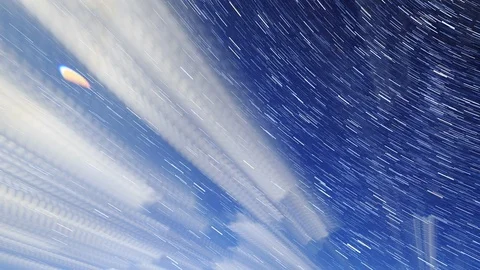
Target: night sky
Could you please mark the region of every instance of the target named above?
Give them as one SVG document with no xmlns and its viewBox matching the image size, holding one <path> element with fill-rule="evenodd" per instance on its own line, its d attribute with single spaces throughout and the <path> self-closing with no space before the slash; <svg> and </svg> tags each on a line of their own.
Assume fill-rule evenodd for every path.
<svg viewBox="0 0 480 270">
<path fill-rule="evenodd" d="M 480 269 L 480 2 L 462 1 L 184 0 L 98 1 L 23 0 L 0 3 L 0 269 Z M 62 64 L 78 72 L 92 85 L 89 89 L 64 80 L 58 69 Z"/>
</svg>

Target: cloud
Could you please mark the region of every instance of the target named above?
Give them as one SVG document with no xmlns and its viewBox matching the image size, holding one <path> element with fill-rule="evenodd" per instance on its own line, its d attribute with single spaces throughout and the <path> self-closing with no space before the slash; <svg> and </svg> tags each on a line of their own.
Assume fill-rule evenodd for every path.
<svg viewBox="0 0 480 270">
<path fill-rule="evenodd" d="M 296 180 L 294 176 L 266 141 L 246 118 L 227 90 L 213 73 L 209 65 L 203 61 L 200 52 L 194 46 L 170 10 L 166 6 L 154 1 L 147 1 L 142 5 L 137 5 L 132 9 L 127 1 L 109 2 L 85 1 L 90 10 L 98 12 L 100 20 L 117 37 L 123 37 L 122 44 L 135 59 L 141 59 L 139 66 L 155 81 L 166 85 L 164 90 L 171 100 L 180 104 L 184 111 L 188 112 L 192 122 L 208 135 L 239 170 L 245 173 L 246 179 L 241 182 L 251 181 L 269 201 L 262 199 L 262 203 L 272 203 L 287 219 L 303 221 L 294 225 L 299 230 L 303 231 L 309 239 L 321 239 L 328 235 L 327 229 L 317 210 L 311 207 L 306 199 L 296 187 Z M 248 193 L 253 187 L 245 187 L 244 192 Z M 258 192 L 253 196 L 260 199 Z M 305 224 L 304 228 L 298 224 Z"/>
<path fill-rule="evenodd" d="M 200 52 L 193 45 L 166 5 L 153 1 L 146 1 L 132 8 L 127 1 L 108 1 L 101 3 L 97 1 L 84 1 L 89 9 L 100 14 L 99 18 L 122 42 L 122 46 L 127 49 L 130 55 L 136 59 L 141 59 L 138 65 L 156 81 L 167 85 L 164 89 L 173 102 L 178 102 L 187 113 L 193 123 L 206 132 L 209 136 L 255 184 L 271 201 L 280 201 L 295 184 L 294 176 L 279 159 L 277 155 L 270 149 L 264 146 L 269 144 L 260 136 L 258 131 L 247 121 L 245 116 L 222 84 L 213 73 L 209 65 L 198 56 Z"/>
<path fill-rule="evenodd" d="M 15 267 L 14 269 L 29 269 L 50 270 L 56 270 L 60 268 L 58 268 L 52 267 L 48 265 L 37 262 L 33 260 L 27 258 L 14 255 L 4 252 L 0 252 L 0 260 L 4 266 Z"/>
<path fill-rule="evenodd" d="M 126 258 L 150 258 L 154 259 L 159 256 L 159 252 L 146 243 L 142 243 L 131 236 L 125 231 L 120 230 L 103 219 L 99 219 L 94 213 L 76 212 L 72 209 L 55 201 L 51 198 L 45 198 L 39 195 L 32 195 L 1 185 L 0 192 L 2 195 L 2 209 L 4 213 L 2 222 L 21 228 L 31 233 L 41 235 L 46 234 L 59 236 L 56 238 L 51 238 L 62 244 L 61 239 L 66 238 L 66 241 L 82 241 L 96 246 L 98 249 L 107 251 L 114 250 Z"/>
<path fill-rule="evenodd" d="M 302 256 L 300 251 L 279 238 L 266 228 L 260 224 L 254 222 L 242 215 L 239 215 L 237 221 L 229 224 L 229 228 L 234 232 L 238 234 L 242 239 L 258 249 L 260 251 L 272 260 L 278 264 L 276 268 L 280 267 L 287 269 L 314 269 L 312 263 L 306 258 Z"/>
<path fill-rule="evenodd" d="M 131 205 L 141 205 L 155 200 L 155 193 L 153 189 L 140 181 L 131 173 L 118 164 L 111 160 L 93 145 L 84 140 L 76 133 L 43 108 L 18 91 L 13 91 L 17 87 L 0 77 L 0 85 L 5 89 L 1 94 L 0 105 L 3 109 L 0 127 L 5 133 L 7 137 L 14 138 L 20 143 L 38 154 L 42 154 L 46 159 L 75 176 L 103 191 Z"/>
<path fill-rule="evenodd" d="M 169 100 L 168 95 L 143 72 L 130 55 L 126 53 L 113 34 L 99 23 L 97 18 L 78 2 L 66 2 L 53 4 L 48 2 L 24 0 L 24 7 L 38 17 L 43 24 L 81 60 L 89 70 L 99 78 L 107 87 L 130 107 L 154 130 L 205 174 L 225 190 L 258 218 L 269 223 L 282 218 L 281 214 L 265 196 L 215 143 L 184 114 L 177 105 Z M 71 5 L 70 9 L 75 9 L 75 16 L 70 12 L 66 12 L 65 4 Z M 67 34 L 73 32 L 77 35 Z"/>
<path fill-rule="evenodd" d="M 427 217 L 423 217 L 415 215 L 413 217 L 413 229 L 414 233 L 415 245 L 418 256 L 418 260 L 419 268 L 437 269 L 436 248 L 436 236 L 435 232 L 436 222 L 436 218 L 434 215 L 430 215 Z"/>
<path fill-rule="evenodd" d="M 164 269 L 154 264 L 148 263 L 142 263 L 135 265 L 134 269 L 143 270 L 160 270 Z M 115 269 L 110 269 L 113 270 Z"/>
<path fill-rule="evenodd" d="M 58 249 L 51 244 L 44 244 L 49 240 L 40 238 L 24 231 L 20 232 L 13 227 L 7 226 L 4 224 L 0 224 L 0 245 L 4 247 L 8 247 L 9 251 L 27 257 L 34 257 L 38 256 L 43 262 L 56 265 L 63 265 L 69 268 L 96 269 L 100 269 L 93 265 L 77 260 L 59 254 Z"/>
<path fill-rule="evenodd" d="M 94 203 L 95 207 L 100 207 L 105 212 L 123 217 L 131 206 L 138 208 L 146 204 L 151 204 L 160 200 L 165 204 L 170 204 L 170 217 L 194 230 L 200 230 L 206 228 L 208 222 L 195 211 L 196 197 L 185 188 L 175 183 L 176 179 L 170 179 L 157 173 L 153 164 L 136 155 L 114 136 L 92 120 L 85 111 L 33 70 L 29 68 L 28 64 L 19 62 L 16 55 L 3 48 L 5 55 L 11 60 L 10 64 L 3 62 L 0 67 L 3 71 L 1 81 L 9 91 L 2 92 L 5 113 L 2 117 L 11 121 L 9 126 L 5 120 L 3 128 L 11 133 L 7 138 L 16 138 L 15 151 L 31 151 L 37 156 L 36 160 L 31 159 L 22 166 L 29 170 L 40 168 L 51 176 L 40 178 L 58 187 L 55 191 L 64 187 L 70 181 L 69 190 L 75 190 L 76 195 L 84 192 L 82 199 L 88 200 L 98 195 L 97 199 L 103 202 L 103 206 Z M 16 153 L 6 153 L 5 158 L 10 158 Z M 65 178 L 60 185 L 55 179 L 58 178 Z M 194 217 L 185 218 L 185 210 Z M 112 198 L 105 198 L 103 194 L 109 194 Z M 25 157 L 20 157 L 18 162 L 22 162 Z M 106 199 L 110 200 L 108 204 L 104 203 Z M 66 173 L 59 173 L 59 168 Z M 23 116 L 19 117 L 20 112 Z M 119 210 L 122 214 L 118 215 Z"/>
<path fill-rule="evenodd" d="M 129 157 L 127 149 L 117 149 L 117 154 L 106 159 L 95 140 L 109 134 L 97 133 L 95 138 L 85 137 L 88 129 L 99 130 L 93 125 L 77 130 L 74 123 L 65 124 L 65 117 L 77 117 L 80 123 L 86 119 L 74 111 L 64 114 L 51 111 L 46 103 L 40 102 L 30 91 L 39 89 L 25 80 L 13 84 L 8 72 L 0 75 L 1 94 L 0 107 L 2 111 L 0 129 L 0 190 L 6 192 L 2 197 L 4 206 L 0 225 L 11 224 L 0 231 L 0 235 L 16 241 L 15 245 L 9 245 L 9 250 L 31 257 L 68 267 L 84 261 L 92 262 L 103 267 L 112 266 L 123 268 L 138 260 L 145 261 L 157 259 L 163 255 L 180 251 L 190 254 L 203 254 L 206 259 L 215 255 L 204 254 L 202 246 L 185 240 L 166 226 L 152 218 L 139 213 L 142 204 L 150 203 L 144 199 L 178 204 L 169 208 L 177 212 L 169 213 L 168 218 L 188 228 L 199 230 L 206 226 L 205 218 L 195 214 L 193 195 L 165 182 L 151 195 L 152 188 L 148 184 L 151 180 L 143 178 L 141 173 L 114 157 Z M 121 175 L 128 175 L 139 182 L 121 189 Z M 22 70 L 29 66 L 17 66 L 8 70 Z M 90 163 L 101 170 L 90 169 Z M 43 87 L 52 87 L 46 82 L 42 82 Z M 112 181 L 103 186 L 105 178 Z M 12 226 L 20 229 L 16 234 Z M 33 81 L 40 81 L 33 76 Z M 68 245 L 68 252 L 63 250 Z M 156 180 L 163 179 L 157 175 Z"/>
<path fill-rule="evenodd" d="M 169 267 L 186 269 L 231 267 L 260 269 L 283 268 L 312 269 L 313 265 L 302 253 L 299 245 L 328 236 L 327 217 L 319 207 L 313 205 L 301 188 L 297 187 L 298 180 L 281 158 L 231 97 L 227 87 L 215 75 L 165 4 L 147 1 L 131 6 L 125 2 L 20 0 L 21 5 L 34 17 L 95 76 L 99 83 L 92 81 L 91 94 L 96 95 L 105 90 L 111 91 L 133 115 L 138 117 L 194 166 L 232 197 L 242 208 L 243 215 L 228 225 L 224 223 L 222 233 L 238 238 L 238 245 L 226 250 L 208 235 L 209 221 L 215 214 L 202 206 L 195 194 L 175 178 L 159 172 L 154 160 L 148 160 L 133 151 L 131 147 L 91 117 L 91 113 L 69 98 L 42 73 L 37 72 L 0 42 L 0 51 L 8 60 L 0 64 L 0 108 L 0 192 L 2 200 L 0 224 L 0 242 L 10 243 L 12 252 L 54 265 L 75 268 L 159 268 L 164 261 Z M 8 232 L 15 224 L 19 224 L 16 231 Z"/>
<path fill-rule="evenodd" d="M 216 262 L 215 269 L 218 270 L 241 270 L 252 269 L 236 261 L 232 260 L 233 261 L 224 261 L 217 263 Z"/>
<path fill-rule="evenodd" d="M 308 205 L 308 201 L 295 186 L 296 179 L 274 152 L 263 145 L 268 145 L 251 124 L 247 122 L 221 83 L 216 80 L 208 65 L 203 63 L 175 20 L 165 6 L 149 2 L 153 7 L 136 6 L 134 10 L 121 3 L 110 5 L 96 1 L 45 3 L 41 1 L 22 0 L 24 7 L 35 16 L 94 74 L 118 97 L 184 156 L 262 222 L 273 225 L 285 218 L 292 219 L 293 214 L 305 213 L 304 220 L 310 220 L 309 226 L 301 228 L 312 239 L 319 239 L 326 236 L 325 224 L 318 216 L 310 219 L 317 211 L 306 212 L 303 206 Z M 299 209 L 288 212 L 281 202 L 294 193 L 301 201 Z M 150 26 L 143 21 L 150 21 L 155 26 Z M 321 232 L 311 228 L 325 228 Z M 162 31 L 153 28 L 162 27 Z"/>
</svg>

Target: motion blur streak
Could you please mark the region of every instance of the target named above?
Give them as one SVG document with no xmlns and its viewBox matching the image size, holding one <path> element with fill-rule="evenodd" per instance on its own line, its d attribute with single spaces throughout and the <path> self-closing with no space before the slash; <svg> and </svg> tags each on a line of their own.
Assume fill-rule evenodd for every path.
<svg viewBox="0 0 480 270">
<path fill-rule="evenodd" d="M 478 60 L 480 56 L 480 5 L 475 1 L 407 0 L 403 1 L 253 0 L 117 0 L 21 0 L 0 2 L 0 269 L 339 269 L 480 269 L 480 201 L 478 179 L 480 175 L 480 81 Z"/>
<path fill-rule="evenodd" d="M 259 219 L 272 226 L 283 219 L 310 237 L 301 239 L 305 243 L 310 239 L 321 239 L 327 235 L 326 228 L 315 208 L 311 208 L 301 192 L 295 188 L 293 177 L 274 155 L 257 142 L 261 139 L 249 124 L 241 121 L 240 113 L 229 99 L 222 97 L 227 95 L 220 85 L 211 85 L 197 72 L 190 71 L 200 82 L 199 86 L 182 71 L 183 60 L 188 58 L 186 54 L 181 53 L 182 49 L 177 49 L 178 54 L 161 51 L 163 48 L 182 47 L 175 38 L 166 38 L 150 41 L 159 44 L 154 50 L 143 53 L 145 49 L 137 48 L 135 44 L 142 44 L 142 40 L 135 40 L 128 46 L 136 48 L 133 52 L 141 56 L 152 55 L 162 70 L 152 73 L 152 77 L 159 77 L 164 80 L 157 83 L 148 74 L 144 66 L 153 63 L 145 58 L 142 65 L 136 63 L 108 26 L 102 24 L 101 17 L 94 14 L 95 6 L 88 8 L 83 3 L 73 2 L 45 3 L 41 1 L 22 1 L 25 7 L 43 23 L 67 47 L 120 98 L 173 146 L 201 170 L 223 188 Z M 120 29 L 126 40 L 133 40 L 129 33 L 144 33 L 146 29 L 135 29 L 118 25 L 116 29 Z M 239 141 L 234 134 L 240 135 L 246 146 L 242 146 L 227 138 L 234 138 Z M 301 224 L 295 221 L 299 216 L 306 215 L 303 219 L 308 222 Z M 284 201 L 289 202 L 290 197 L 299 203 L 288 204 L 289 208 L 284 206 Z M 214 101 L 207 105 L 207 100 L 195 102 L 197 98 L 209 98 Z M 218 132 L 219 125 L 227 130 L 228 136 Z M 183 30 L 170 26 L 172 35 Z M 170 96 L 174 104 L 179 101 L 181 110 L 174 108 Z M 167 83 L 166 89 L 159 88 L 159 83 Z M 171 59 L 164 57 L 160 59 L 160 55 L 172 55 Z M 107 22 L 118 20 L 113 18 L 103 20 Z M 78 35 L 70 35 L 68 31 L 74 31 Z M 114 17 L 125 17 L 122 12 Z M 199 71 L 208 67 L 204 64 Z M 178 77 L 176 81 L 167 78 Z M 193 62 L 189 66 L 197 67 Z M 163 16 L 170 16 L 164 12 Z M 134 20 L 139 24 L 141 20 Z"/>
<path fill-rule="evenodd" d="M 18 233 L 12 234 L 15 230 L 11 227 L 2 227 L 0 234 L 7 241 L 16 243 L 8 245 L 10 249 L 26 255 L 37 256 L 75 268 L 88 268 L 80 261 L 92 261 L 99 265 L 123 267 L 135 261 L 142 262 L 161 258 L 164 253 L 180 242 L 175 233 L 169 232 L 167 227 L 148 217 L 138 213 L 138 200 L 145 204 L 151 189 L 142 190 L 138 198 L 129 199 L 142 184 L 138 182 L 124 191 L 118 189 L 126 180 L 117 174 L 129 175 L 128 164 L 111 168 L 116 162 L 111 156 L 109 161 L 101 160 L 89 161 L 102 169 L 100 176 L 97 170 L 88 170 L 89 158 L 97 156 L 101 157 L 105 152 L 96 153 L 94 140 L 102 135 L 96 132 L 97 138 L 82 139 L 79 134 L 91 134 L 95 132 L 75 132 L 71 128 L 73 124 L 67 126 L 60 121 L 63 117 L 54 115 L 46 108 L 49 104 L 40 104 L 33 99 L 41 95 L 32 94 L 26 97 L 25 92 L 41 90 L 34 85 L 28 85 L 30 81 L 14 85 L 8 79 L 9 75 L 21 77 L 22 74 L 12 75 L 5 71 L 0 78 L 1 92 L 0 106 L 3 111 L 0 123 L 3 136 L 0 136 L 2 181 L 2 223 L 21 229 Z M 206 226 L 201 224 L 203 219 L 191 211 L 183 226 L 198 231 Z M 183 211 L 188 211 L 190 203 L 183 191 L 172 186 L 168 189 L 178 198 L 184 198 L 176 204 L 183 204 Z M 156 235 L 164 242 L 162 252 L 152 246 L 152 240 L 139 240 L 135 237 L 142 235 Z M 201 247 L 192 243 L 180 248 L 190 254 L 202 254 Z M 157 198 L 162 204 L 167 203 L 169 194 L 167 193 Z M 122 157 L 128 159 L 128 153 L 117 148 Z M 174 221 L 180 211 L 174 211 L 170 216 Z M 72 254 L 82 260 L 78 261 L 69 259 Z M 69 253 L 60 248 L 65 245 L 69 246 Z M 109 182 L 97 181 L 110 176 Z M 72 110 L 70 117 L 79 117 Z M 32 81 L 39 82 L 31 72 Z M 13 60 L 14 55 L 8 55 L 9 59 Z M 23 66 L 22 70 L 28 70 L 28 66 Z M 129 225 L 131 229 L 124 229 L 125 225 Z M 139 179 L 138 175 L 130 179 Z M 42 94 L 49 94 L 46 89 Z M 18 67 L 9 70 L 19 70 Z M 45 81 L 42 85 L 48 87 Z M 32 235 L 38 235 L 38 240 Z M 101 184 L 108 184 L 105 188 Z M 109 199 L 108 194 L 114 197 Z"/>
<path fill-rule="evenodd" d="M 47 160 L 53 163 L 57 163 L 63 169 L 71 172 L 76 176 L 104 191 L 113 195 L 128 204 L 137 206 L 152 200 L 154 196 L 152 189 L 139 183 L 129 183 L 128 179 L 136 178 L 120 166 L 112 162 L 102 155 L 102 152 L 83 139 L 56 118 L 26 96 L 22 95 L 20 91 L 15 91 L 16 87 L 8 82 L 0 81 L 3 88 L 0 104 L 5 111 L 2 115 L 1 128 L 5 131 L 7 136 L 15 139 L 28 148 L 45 155 Z M 108 179 L 108 181 L 95 181 L 95 179 Z"/>
<path fill-rule="evenodd" d="M 163 5 L 155 1 L 146 1 L 132 9 L 127 1 L 109 2 L 88 1 L 90 10 L 99 12 L 108 29 L 112 30 L 126 42 L 126 48 L 132 48 L 132 57 L 142 59 L 140 66 L 153 78 L 160 78 L 159 83 L 167 84 L 165 90 L 174 101 L 179 103 L 185 111 L 194 113 L 190 118 L 198 126 L 208 134 L 241 171 L 245 172 L 258 188 L 272 201 L 281 204 L 290 195 L 302 198 L 300 204 L 290 211 L 283 211 L 285 215 L 294 220 L 293 213 L 301 212 L 308 203 L 302 196 L 299 190 L 295 188 L 294 176 L 271 150 L 267 147 L 268 143 L 259 134 L 245 119 L 246 118 L 210 69 L 208 65 L 198 56 L 199 54 L 170 13 Z M 312 238 L 319 239 L 326 236 L 325 226 L 317 216 L 309 215 L 304 218 L 311 226 L 305 229 Z M 142 23 L 142 19 L 151 23 Z"/>
<path fill-rule="evenodd" d="M 282 268 L 316 269 L 300 247 L 327 237 L 330 222 L 322 206 L 313 202 L 299 185 L 299 181 L 268 141 L 255 127 L 257 123 L 246 116 L 212 69 L 201 57 L 165 4 L 145 1 L 131 9 L 126 2 L 68 1 L 36 1 L 22 0 L 20 5 L 42 24 L 87 70 L 68 65 L 82 74 L 82 80 L 72 81 L 88 89 L 64 83 L 26 59 L 32 52 L 12 47 L 9 39 L 1 39 L 0 91 L 0 242 L 7 252 L 0 255 L 4 264 L 13 268 L 56 269 L 159 269 L 165 268 L 195 269 L 235 267 L 261 269 Z M 141 129 L 129 131 L 137 137 L 143 137 L 157 150 L 163 139 L 176 151 L 180 161 L 174 164 L 166 158 L 176 154 L 166 151 L 164 159 L 172 168 L 158 167 L 155 159 L 146 158 L 151 153 L 128 142 L 100 116 L 81 101 L 72 97 L 72 93 L 89 96 L 101 102 L 119 121 L 120 126 L 134 123 Z M 215 196 L 231 197 L 232 208 L 223 221 L 200 195 L 207 192 L 226 193 Z M 206 177 L 214 183 L 209 187 L 196 178 Z M 187 176 L 193 170 L 200 170 L 195 177 Z M 20 31 L 11 23 L 10 29 Z"/>
<path fill-rule="evenodd" d="M 55 139 L 55 144 L 51 141 L 44 144 L 50 151 L 56 147 L 58 152 L 56 156 L 51 156 L 51 163 L 60 166 L 64 162 L 71 162 L 73 166 L 79 166 L 84 162 L 86 167 L 92 171 L 93 177 L 81 175 L 88 169 L 68 169 L 63 165 L 62 169 L 68 171 L 70 176 L 83 179 L 92 187 L 82 184 L 81 190 L 73 178 L 69 189 L 74 189 L 77 196 L 83 193 L 83 201 L 93 197 L 100 190 L 112 195 L 116 205 L 124 211 L 119 216 L 129 222 L 136 222 L 138 218 L 129 219 L 125 217 L 127 209 L 119 205 L 130 204 L 138 208 L 142 205 L 158 200 L 174 209 L 183 207 L 183 211 L 191 210 L 195 207 L 195 197 L 170 180 L 156 173 L 145 174 L 150 170 L 147 162 L 138 162 L 142 158 L 121 146 L 121 142 L 88 117 L 87 113 L 76 104 L 63 97 L 62 92 L 25 65 L 19 65 L 14 54 L 10 52 L 9 57 L 11 65 L 4 63 L 0 64 L 3 76 L 15 81 L 18 92 L 11 92 L 12 95 L 28 94 L 28 98 L 24 96 L 13 96 L 11 102 L 5 97 L 5 108 L 13 107 L 2 117 L 7 117 L 17 110 L 24 110 L 29 107 L 24 103 L 16 104 L 22 100 L 38 110 L 30 114 L 32 118 L 50 117 L 48 121 L 42 122 L 49 127 L 42 130 L 53 133 L 49 136 L 37 137 L 43 133 L 33 132 L 22 134 L 32 136 L 33 147 L 40 147 L 39 143 L 43 140 Z M 189 214 L 197 216 L 184 221 L 191 228 L 200 229 L 206 227 L 206 221 L 192 211 Z M 47 151 L 37 150 L 37 155 L 45 158 L 54 154 Z M 22 121 L 15 114 L 12 126 L 21 125 Z M 180 211 L 174 211 L 170 217 L 182 219 Z M 133 201 L 129 201 L 129 196 L 135 195 L 134 190 L 144 188 L 137 193 Z M 31 128 L 28 119 L 23 121 L 23 128 Z M 106 207 L 107 211 L 116 215 L 119 211 L 113 211 L 112 207 Z M 71 153 L 66 153 L 68 147 L 78 147 Z M 28 76 L 33 82 L 22 80 L 23 76 Z M 122 185 L 128 185 L 125 190 L 117 190 Z M 45 171 L 51 170 L 44 166 L 36 164 Z M 60 184 L 52 179 L 50 183 L 57 186 Z M 66 155 L 59 160 L 55 159 L 62 154 Z M 96 161 L 88 160 L 93 157 L 97 157 Z M 20 136 L 9 136 L 18 140 Z M 68 146 L 61 148 L 61 142 Z M 103 178 L 110 181 L 96 181 Z M 104 200 L 101 194 L 97 199 Z M 13 89 L 7 85 L 3 85 L 8 89 Z M 69 139 L 66 134 L 72 134 Z M 120 185 L 114 185 L 117 180 Z M 85 152 L 90 148 L 92 152 Z M 42 123 L 38 120 L 34 123 Z M 79 153 L 83 156 L 75 156 Z"/>
<path fill-rule="evenodd" d="M 92 26 L 90 31 L 101 31 L 94 39 L 92 34 L 83 28 L 81 21 L 90 21 L 95 22 L 95 18 L 89 17 L 90 13 L 79 6 L 75 13 L 86 16 L 80 20 L 72 16 L 63 19 L 53 20 L 56 16 L 60 16 L 57 10 L 49 4 L 39 5 L 34 12 L 44 14 L 46 23 L 51 23 L 51 29 L 58 38 L 66 43 L 80 59 L 84 61 L 86 66 L 92 69 L 100 79 L 132 108 L 156 131 L 160 134 L 207 175 L 213 179 L 260 219 L 269 222 L 273 217 L 276 221 L 282 216 L 253 185 L 248 182 L 241 172 L 236 169 L 219 170 L 218 167 L 227 165 L 234 168 L 234 166 L 220 150 L 212 144 L 206 135 L 195 127 L 182 112 L 175 108 L 173 103 L 168 101 L 166 96 L 162 97 L 160 90 L 141 70 L 116 42 L 114 36 L 102 26 L 96 24 Z M 88 41 L 89 46 L 85 46 L 78 42 L 78 36 L 68 34 L 64 26 L 81 35 L 83 39 Z M 95 48 L 98 54 L 91 54 L 90 47 Z M 29 7 L 34 8 L 36 1 Z M 61 26 L 57 24 L 62 20 Z"/>
</svg>

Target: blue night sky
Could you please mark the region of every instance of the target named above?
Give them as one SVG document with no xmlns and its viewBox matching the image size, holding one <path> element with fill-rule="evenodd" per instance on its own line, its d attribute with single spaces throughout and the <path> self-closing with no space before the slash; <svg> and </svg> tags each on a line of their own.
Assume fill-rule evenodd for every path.
<svg viewBox="0 0 480 270">
<path fill-rule="evenodd" d="M 422 269 L 480 269 L 480 22 L 480 5 L 472 1 L 453 1 L 195 0 L 81 0 L 21 0 L 0 2 L 0 269 Z M 60 66 L 69 67 L 89 82 L 89 88 L 71 82 L 58 71 Z"/>
</svg>

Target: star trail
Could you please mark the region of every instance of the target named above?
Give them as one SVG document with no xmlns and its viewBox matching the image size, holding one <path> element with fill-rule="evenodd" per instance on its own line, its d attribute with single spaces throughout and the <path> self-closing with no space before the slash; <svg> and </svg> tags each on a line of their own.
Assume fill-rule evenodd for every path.
<svg viewBox="0 0 480 270">
<path fill-rule="evenodd" d="M 480 4 L 475 1 L 416 1 L 228 0 L 100 1 L 21 0 L 0 2 L 0 269 L 432 269 L 480 269 L 480 26 Z M 58 69 L 68 67 L 70 78 Z"/>
</svg>

